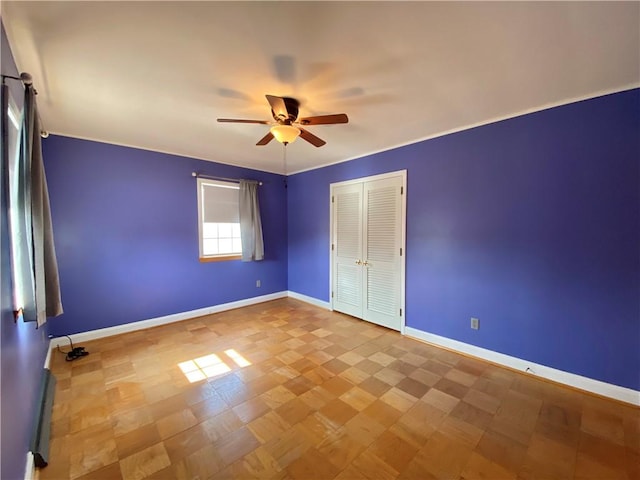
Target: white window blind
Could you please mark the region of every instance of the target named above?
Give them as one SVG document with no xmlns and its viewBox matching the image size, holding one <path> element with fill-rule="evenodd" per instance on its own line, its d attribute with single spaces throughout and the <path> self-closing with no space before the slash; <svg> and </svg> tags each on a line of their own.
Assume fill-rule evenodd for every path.
<svg viewBox="0 0 640 480">
<path fill-rule="evenodd" d="M 209 257 L 239 255 L 242 253 L 239 217 L 239 185 L 235 183 L 198 178 L 199 241 L 200 251 L 200 258 Z"/>
</svg>

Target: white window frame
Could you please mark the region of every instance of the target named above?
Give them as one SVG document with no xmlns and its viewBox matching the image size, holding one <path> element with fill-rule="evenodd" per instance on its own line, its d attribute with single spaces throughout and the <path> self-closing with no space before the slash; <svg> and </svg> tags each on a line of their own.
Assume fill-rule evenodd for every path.
<svg viewBox="0 0 640 480">
<path fill-rule="evenodd" d="M 216 254 L 204 254 L 204 215 L 203 200 L 204 202 L 203 188 L 212 186 L 217 187 L 235 189 L 239 191 L 239 184 L 234 182 L 215 180 L 204 178 L 197 178 L 198 222 L 199 259 L 203 263 L 204 262 L 232 260 L 241 259 L 242 255 L 241 249 L 239 252 Z"/>
</svg>

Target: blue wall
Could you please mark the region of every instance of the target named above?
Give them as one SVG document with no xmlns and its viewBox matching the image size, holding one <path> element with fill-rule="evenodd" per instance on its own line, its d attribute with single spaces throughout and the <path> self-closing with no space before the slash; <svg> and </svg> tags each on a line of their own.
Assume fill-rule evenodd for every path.
<svg viewBox="0 0 640 480">
<path fill-rule="evenodd" d="M 43 144 L 60 275 L 62 297 L 65 313 L 50 323 L 50 331 L 56 335 L 88 331 L 187 311 L 286 290 L 287 280 L 286 192 L 282 176 L 166 154 L 52 135 Z M 265 247 L 265 260 L 260 262 L 231 261 L 200 263 L 198 259 L 197 182 L 191 175 L 192 171 L 225 177 L 257 179 L 264 182 L 259 191 Z M 262 287 L 255 287 L 260 278 Z"/>
<path fill-rule="evenodd" d="M 36 330 L 34 323 L 13 322 L 13 308 L 7 211 L 7 197 L 4 187 L 7 174 L 3 160 L 0 167 L 0 183 L 1 187 L 0 212 L 0 320 L 1 407 L 0 418 L 1 425 L 0 479 L 16 479 L 23 478 L 33 421 L 32 413 L 37 402 L 38 392 L 49 340 L 44 337 L 44 330 Z M 17 76 L 17 71 L 3 26 L 1 26 L 1 70 L 3 74 Z M 18 105 L 22 104 L 23 91 L 19 82 L 8 81 L 14 100 Z"/>
<path fill-rule="evenodd" d="M 621 386 L 640 389 L 640 90 L 632 90 L 538 112 L 289 177 L 288 182 L 289 290 L 329 301 L 329 183 L 403 169 L 408 170 L 407 233 L 406 322 L 410 327 Z M 480 318 L 481 330 L 474 331 L 468 326 L 471 315 Z"/>
</svg>

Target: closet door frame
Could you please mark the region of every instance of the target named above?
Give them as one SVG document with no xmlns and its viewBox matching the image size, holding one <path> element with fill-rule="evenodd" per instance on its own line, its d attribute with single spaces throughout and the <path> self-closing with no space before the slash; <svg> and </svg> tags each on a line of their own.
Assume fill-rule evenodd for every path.
<svg viewBox="0 0 640 480">
<path fill-rule="evenodd" d="M 335 188 L 343 186 L 396 177 L 402 177 L 401 214 L 401 238 L 400 242 L 402 250 L 402 254 L 400 260 L 400 307 L 402 311 L 400 333 L 404 336 L 406 325 L 406 309 L 405 305 L 406 287 L 406 210 L 407 188 L 407 169 L 387 173 L 354 179 L 330 184 L 329 209 L 330 207 L 330 238 L 329 245 L 330 273 L 329 277 L 330 309 L 334 311 L 334 295 L 333 288 L 335 271 L 334 273 L 334 237 L 336 232 L 334 230 L 334 209 L 333 200 Z"/>
</svg>

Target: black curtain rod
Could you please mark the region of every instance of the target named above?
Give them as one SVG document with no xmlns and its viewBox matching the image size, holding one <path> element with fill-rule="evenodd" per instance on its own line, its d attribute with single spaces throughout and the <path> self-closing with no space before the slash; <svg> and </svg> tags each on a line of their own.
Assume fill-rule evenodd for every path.
<svg viewBox="0 0 640 480">
<path fill-rule="evenodd" d="M 226 181 L 235 183 L 239 183 L 240 179 L 229 178 L 225 177 L 212 176 L 195 172 L 192 172 L 192 177 L 199 178 L 204 178 L 214 180 Z M 263 182 L 259 181 L 257 185 L 263 185 Z"/>
<path fill-rule="evenodd" d="M 23 72 L 21 72 L 19 77 L 13 76 L 14 75 L 9 75 L 1 74 L 3 85 L 6 79 L 20 80 L 25 86 L 32 85 L 33 85 L 33 81 L 32 77 L 29 73 Z M 34 87 L 34 91 L 37 95 L 37 92 Z"/>
<path fill-rule="evenodd" d="M 10 75 L 1 74 L 2 80 L 2 84 L 5 85 L 5 80 L 7 79 L 18 80 L 22 82 L 24 86 L 33 86 L 33 81 L 32 76 L 28 73 L 22 72 L 19 77 L 14 76 Z M 44 129 L 42 120 L 38 111 L 38 118 L 40 122 L 40 128 L 41 126 L 40 134 L 42 138 L 47 138 L 49 135 L 48 131 Z M 34 87 L 33 91 L 36 96 L 38 93 Z"/>
<path fill-rule="evenodd" d="M 3 83 L 5 79 L 10 78 L 8 79 L 21 80 L 21 81 L 23 80 L 19 77 L 17 77 L 9 75 L 1 74 Z"/>
</svg>

